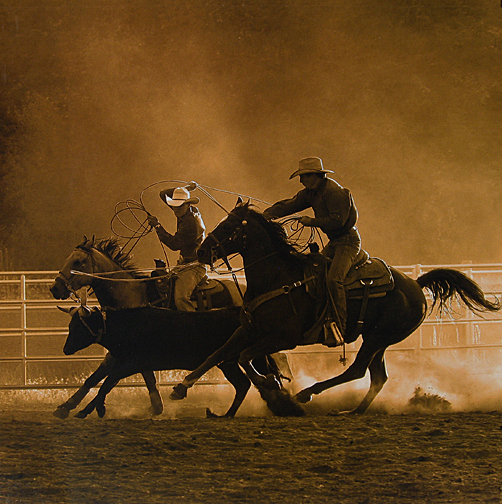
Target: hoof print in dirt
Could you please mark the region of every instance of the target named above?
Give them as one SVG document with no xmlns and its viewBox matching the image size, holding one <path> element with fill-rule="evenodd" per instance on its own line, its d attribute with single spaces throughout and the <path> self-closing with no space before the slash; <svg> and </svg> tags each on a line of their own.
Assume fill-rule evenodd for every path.
<svg viewBox="0 0 502 504">
<path fill-rule="evenodd" d="M 264 388 L 260 388 L 259 391 L 262 399 L 266 401 L 268 407 L 275 416 L 287 417 L 292 416 L 300 417 L 305 416 L 305 412 L 301 406 L 285 389 L 277 390 L 271 390 Z"/>
</svg>

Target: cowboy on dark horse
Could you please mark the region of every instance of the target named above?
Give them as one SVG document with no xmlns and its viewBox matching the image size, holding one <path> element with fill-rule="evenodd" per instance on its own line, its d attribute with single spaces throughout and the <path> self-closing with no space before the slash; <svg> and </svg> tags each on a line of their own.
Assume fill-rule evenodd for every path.
<svg viewBox="0 0 502 504">
<path fill-rule="evenodd" d="M 174 290 L 175 305 L 179 311 L 196 311 L 190 300 L 193 291 L 206 275 L 206 266 L 197 262 L 196 251 L 205 237 L 205 226 L 201 215 L 197 207 L 193 206 L 199 202 L 199 198 L 191 196 L 189 190 L 193 190 L 197 187 L 194 182 L 185 187 L 165 189 L 160 192 L 160 197 L 173 211 L 177 219 L 177 229 L 174 235 L 165 230 L 156 217 L 152 215 L 148 215 L 148 222 L 156 231 L 160 241 L 172 250 L 181 252 L 178 262 L 180 268 L 176 273 L 177 279 Z"/>
<path fill-rule="evenodd" d="M 265 210 L 263 214 L 267 219 L 283 217 L 309 208 L 313 209 L 315 217 L 302 216 L 298 221 L 305 226 L 318 227 L 328 236 L 329 240 L 322 253 L 332 260 L 327 276 L 328 290 L 332 301 L 329 315 L 325 324 L 325 344 L 329 346 L 336 346 L 342 344 L 346 329 L 347 311 L 346 295 L 344 287 L 344 280 L 357 257 L 361 249 L 361 239 L 356 225 L 358 213 L 350 191 L 325 175 L 334 171 L 324 169 L 322 160 L 317 157 L 310 157 L 300 160 L 298 169 L 291 175 L 290 180 L 299 175 L 301 184 L 306 188 L 301 190 L 292 198 L 279 201 Z"/>
</svg>

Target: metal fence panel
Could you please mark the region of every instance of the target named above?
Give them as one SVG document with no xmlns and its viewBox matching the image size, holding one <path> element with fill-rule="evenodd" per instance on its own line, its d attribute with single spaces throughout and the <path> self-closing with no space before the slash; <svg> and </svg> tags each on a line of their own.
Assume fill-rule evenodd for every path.
<svg viewBox="0 0 502 504">
<path fill-rule="evenodd" d="M 75 356 L 64 356 L 62 351 L 68 328 L 68 316 L 60 311 L 57 306 L 74 306 L 74 301 L 55 301 L 48 290 L 57 274 L 56 270 L 41 272 L 0 272 L 0 389 L 74 387 L 80 385 L 85 378 L 94 371 L 106 353 L 102 347 L 94 345 Z M 440 318 L 436 310 L 430 314 L 422 326 L 404 341 L 388 349 L 392 352 L 435 352 L 449 350 L 452 359 L 467 358 L 486 363 L 496 363 L 502 352 L 501 332 L 502 328 L 502 313 L 487 314 L 481 319 L 461 306 L 454 306 L 454 315 Z M 397 267 L 403 272 L 415 278 L 433 268 L 448 267 L 463 271 L 480 285 L 489 298 L 502 295 L 502 264 L 458 264 L 441 266 L 428 266 L 418 265 Z M 286 353 L 299 366 L 304 358 L 312 354 L 328 363 L 338 359 L 342 349 L 326 349 L 320 345 L 301 347 Z M 183 378 L 185 371 L 164 371 L 156 374 L 160 384 L 175 383 Z M 221 372 L 217 369 L 205 375 L 202 383 L 218 383 L 223 381 Z M 347 355 L 354 354 L 359 347 L 360 341 L 346 346 Z M 138 375 L 123 381 L 127 385 L 144 383 Z M 89 304 L 98 304 L 95 299 L 89 297 Z M 244 282 L 244 277 L 240 274 L 239 281 Z"/>
</svg>

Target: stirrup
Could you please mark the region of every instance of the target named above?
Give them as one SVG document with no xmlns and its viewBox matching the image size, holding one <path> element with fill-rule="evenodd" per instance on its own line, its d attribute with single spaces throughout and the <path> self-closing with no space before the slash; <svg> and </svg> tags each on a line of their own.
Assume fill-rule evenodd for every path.
<svg viewBox="0 0 502 504">
<path fill-rule="evenodd" d="M 343 337 L 338 327 L 334 321 L 324 323 L 324 340 L 323 344 L 329 347 L 334 347 L 343 345 L 344 341 Z"/>
</svg>

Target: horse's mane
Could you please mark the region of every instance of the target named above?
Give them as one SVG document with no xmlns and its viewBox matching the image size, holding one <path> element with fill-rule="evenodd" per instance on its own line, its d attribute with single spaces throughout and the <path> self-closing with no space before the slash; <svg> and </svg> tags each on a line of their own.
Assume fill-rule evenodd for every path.
<svg viewBox="0 0 502 504">
<path fill-rule="evenodd" d="M 271 240 L 274 247 L 276 247 L 279 254 L 286 258 L 293 258 L 299 260 L 306 260 L 306 256 L 299 251 L 294 243 L 289 240 L 283 225 L 279 222 L 266 219 L 261 212 L 257 210 L 248 202 L 241 205 L 241 206 L 245 211 L 250 213 L 260 224 L 264 228 Z"/>
<path fill-rule="evenodd" d="M 134 276 L 138 276 L 136 272 L 137 266 L 130 254 L 124 252 L 120 243 L 117 238 L 112 237 L 100 239 L 93 238 L 89 239 L 85 237 L 84 241 L 76 247 L 89 251 L 93 248 L 106 255 L 117 264 L 124 269 L 130 272 Z"/>
</svg>

